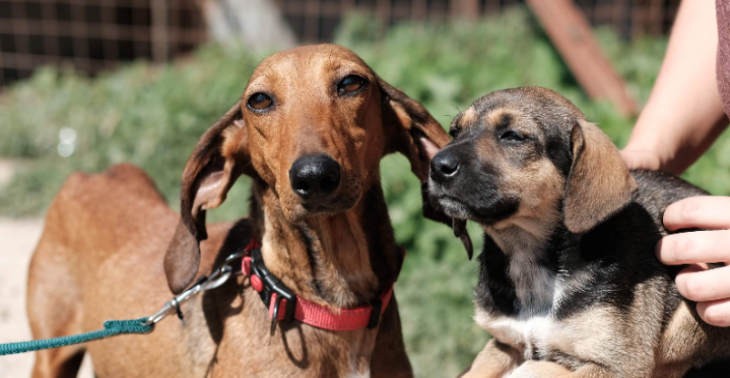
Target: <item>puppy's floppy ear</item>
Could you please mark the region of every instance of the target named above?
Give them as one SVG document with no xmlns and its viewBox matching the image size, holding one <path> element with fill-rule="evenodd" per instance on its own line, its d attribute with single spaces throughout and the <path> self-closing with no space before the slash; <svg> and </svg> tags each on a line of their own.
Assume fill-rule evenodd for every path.
<svg viewBox="0 0 730 378">
<path fill-rule="evenodd" d="M 434 207 L 429 201 L 426 193 L 430 162 L 435 154 L 443 147 L 450 142 L 449 136 L 441 126 L 420 103 L 412 99 L 399 90 L 391 86 L 378 77 L 378 84 L 380 88 L 382 100 L 382 115 L 386 138 L 386 153 L 399 152 L 406 156 L 410 162 L 413 173 L 418 177 L 422 184 L 423 212 L 425 217 L 448 225 L 453 228 L 455 235 L 460 238 L 466 249 L 470 259 L 473 253 L 473 246 L 465 226 L 467 221 L 452 219 Z"/>
<path fill-rule="evenodd" d="M 203 134 L 189 159 L 183 172 L 181 190 L 181 218 L 165 256 L 164 267 L 170 289 L 175 294 L 182 292 L 192 281 L 197 273 L 200 257 L 199 242 L 207 238 L 205 222 L 205 211 L 217 207 L 224 201 L 229 190 L 241 173 L 255 174 L 250 166 L 250 157 L 248 153 L 248 134 L 242 117 L 240 100 Z"/>
<path fill-rule="evenodd" d="M 573 160 L 566 187 L 564 202 L 565 225 L 570 232 L 581 233 L 591 230 L 600 223 L 626 206 L 632 201 L 632 195 L 637 185 L 612 141 L 595 125 L 585 120 L 578 120 L 572 129 L 571 140 Z"/>
</svg>

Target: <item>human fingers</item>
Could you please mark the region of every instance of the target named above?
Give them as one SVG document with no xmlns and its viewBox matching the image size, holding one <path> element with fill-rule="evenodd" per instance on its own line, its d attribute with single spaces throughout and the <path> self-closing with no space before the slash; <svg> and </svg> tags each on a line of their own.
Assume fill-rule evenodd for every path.
<svg viewBox="0 0 730 378">
<path fill-rule="evenodd" d="M 730 298 L 725 299 L 705 302 L 701 302 L 697 304 L 697 311 L 699 315 L 706 323 L 720 327 L 726 327 L 730 326 Z"/>
<path fill-rule="evenodd" d="M 648 151 L 624 149 L 620 151 L 621 156 L 629 169 L 645 169 L 656 170 L 660 169 L 661 163 L 657 155 Z"/>
<path fill-rule="evenodd" d="M 714 269 L 708 269 L 706 265 L 697 264 L 693 264 L 681 271 L 677 276 L 675 280 L 677 289 L 682 296 L 692 301 L 701 302 L 713 301 L 730 298 L 730 266 L 726 266 Z"/>
<path fill-rule="evenodd" d="M 730 262 L 730 231 L 726 230 L 720 231 L 699 231 L 668 235 L 661 239 L 656 246 L 656 252 L 657 256 L 661 262 L 667 265 L 677 265 L 697 263 Z"/>
<path fill-rule="evenodd" d="M 730 229 L 730 197 L 712 196 L 697 196 L 683 199 L 668 206 L 664 214 L 663 221 L 666 228 L 671 231 L 687 228 Z"/>
</svg>

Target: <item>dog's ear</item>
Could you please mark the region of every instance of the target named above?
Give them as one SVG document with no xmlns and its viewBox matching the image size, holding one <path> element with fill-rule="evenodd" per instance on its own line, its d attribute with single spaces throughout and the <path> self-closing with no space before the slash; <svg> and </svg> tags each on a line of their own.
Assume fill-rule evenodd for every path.
<svg viewBox="0 0 730 378">
<path fill-rule="evenodd" d="M 450 142 L 449 136 L 441 126 L 420 103 L 412 99 L 401 91 L 391 86 L 378 77 L 378 81 L 382 100 L 382 116 L 386 139 L 386 153 L 399 152 L 406 156 L 410 162 L 413 173 L 418 177 L 422 184 L 423 213 L 425 217 L 445 224 L 452 227 L 456 236 L 460 238 L 466 249 L 470 259 L 473 254 L 473 246 L 465 226 L 467 222 L 460 220 L 454 220 L 435 208 L 430 202 L 426 193 L 430 162 L 435 154 L 443 147 Z"/>
<path fill-rule="evenodd" d="M 587 232 L 603 221 L 623 208 L 631 202 L 633 193 L 637 185 L 612 141 L 595 125 L 585 120 L 578 120 L 572 129 L 571 136 L 572 153 L 573 159 L 565 190 L 564 207 L 565 225 L 570 232 L 577 233 Z"/>
<path fill-rule="evenodd" d="M 242 117 L 240 100 L 203 134 L 188 161 L 182 175 L 181 196 L 181 218 L 165 256 L 164 267 L 170 289 L 175 294 L 182 292 L 192 281 L 197 273 L 200 257 L 199 242 L 207 238 L 207 232 L 205 224 L 205 211 L 219 206 L 225 200 L 227 192 L 242 173 L 252 174 L 248 149 L 248 134 Z"/>
<path fill-rule="evenodd" d="M 395 88 L 378 78 L 382 101 L 382 116 L 386 139 L 386 153 L 399 152 L 406 156 L 410 162 L 413 173 L 423 182 L 427 180 L 430 162 L 433 156 L 444 146 L 451 141 L 449 136 L 441 126 L 420 103 L 412 99 L 400 90 Z"/>
</svg>

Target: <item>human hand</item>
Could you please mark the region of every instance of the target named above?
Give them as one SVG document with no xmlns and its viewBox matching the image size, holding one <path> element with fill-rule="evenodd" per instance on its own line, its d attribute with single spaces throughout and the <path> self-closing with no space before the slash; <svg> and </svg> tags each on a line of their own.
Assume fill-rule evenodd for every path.
<svg viewBox="0 0 730 378">
<path fill-rule="evenodd" d="M 660 170 L 661 166 L 661 159 L 654 153 L 647 150 L 624 149 L 619 152 L 629 169 L 639 169 Z"/>
<path fill-rule="evenodd" d="M 725 327 L 730 326 L 730 265 L 730 216 L 730 197 L 701 196 L 684 199 L 671 205 L 666 209 L 663 221 L 669 231 L 688 228 L 702 228 L 711 230 L 668 235 L 659 242 L 656 247 L 657 256 L 664 264 L 671 265 L 691 264 L 676 276 L 677 289 L 682 296 L 697 303 L 697 312 L 704 321 L 711 325 Z M 727 266 L 709 270 L 707 263 L 723 263 Z"/>
</svg>

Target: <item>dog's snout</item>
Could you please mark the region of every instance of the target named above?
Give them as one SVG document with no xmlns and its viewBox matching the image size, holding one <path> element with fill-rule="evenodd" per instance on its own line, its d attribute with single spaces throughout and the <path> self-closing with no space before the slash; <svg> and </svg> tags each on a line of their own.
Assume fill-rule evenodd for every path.
<svg viewBox="0 0 730 378">
<path fill-rule="evenodd" d="M 325 155 L 312 155 L 305 156 L 296 160 L 289 171 L 289 175 L 292 189 L 297 195 L 306 200 L 310 199 L 314 199 L 327 196 L 336 190 L 340 183 L 340 165 L 333 159 Z"/>
<path fill-rule="evenodd" d="M 447 151 L 443 151 L 435 155 L 431 162 L 431 167 L 430 176 L 434 181 L 440 182 L 456 175 L 459 169 L 459 161 L 457 157 Z"/>
</svg>

